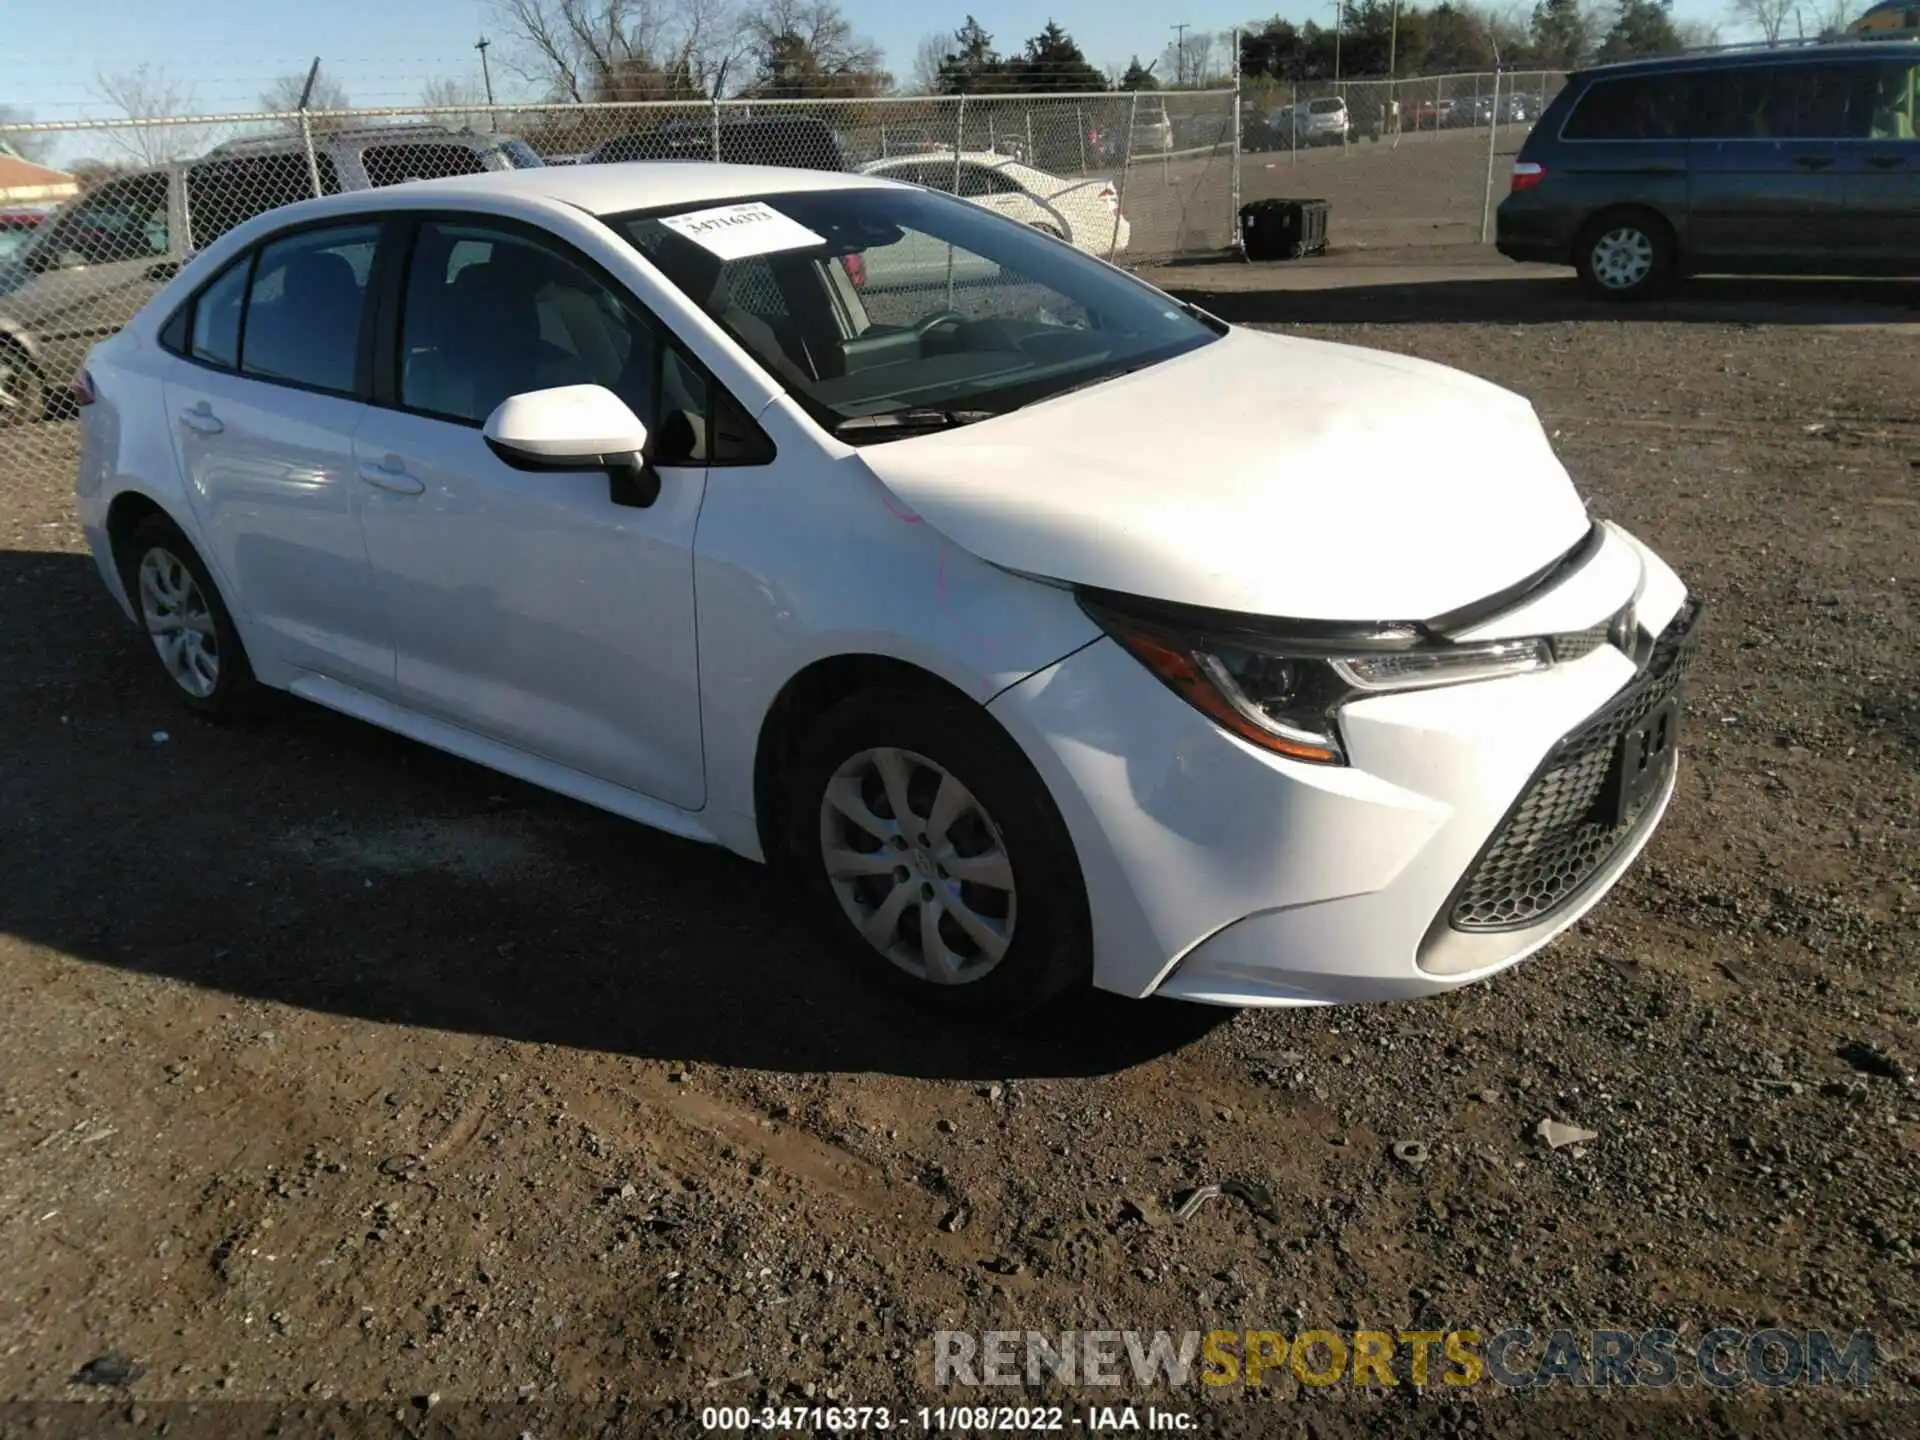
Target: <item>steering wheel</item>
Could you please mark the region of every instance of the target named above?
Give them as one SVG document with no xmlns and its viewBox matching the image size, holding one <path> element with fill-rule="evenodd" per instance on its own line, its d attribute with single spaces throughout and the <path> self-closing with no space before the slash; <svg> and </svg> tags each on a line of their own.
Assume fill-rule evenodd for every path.
<svg viewBox="0 0 1920 1440">
<path fill-rule="evenodd" d="M 952 309 L 944 309 L 925 316 L 913 325 L 912 332 L 915 338 L 922 341 L 933 331 L 945 325 L 963 325 L 967 323 L 966 317 Z"/>
</svg>

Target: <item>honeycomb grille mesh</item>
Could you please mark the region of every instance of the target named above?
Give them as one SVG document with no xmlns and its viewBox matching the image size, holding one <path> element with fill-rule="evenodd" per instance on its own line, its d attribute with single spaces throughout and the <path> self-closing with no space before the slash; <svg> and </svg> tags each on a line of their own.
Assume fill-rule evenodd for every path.
<svg viewBox="0 0 1920 1440">
<path fill-rule="evenodd" d="M 1573 896 L 1653 812 L 1649 803 L 1617 826 L 1600 808 L 1617 744 L 1626 733 L 1682 688 L 1698 645 L 1698 604 L 1691 600 L 1657 640 L 1645 672 L 1614 701 L 1561 741 L 1546 767 L 1521 795 L 1469 872 L 1453 902 L 1449 919 L 1455 930 L 1482 932 L 1522 928 L 1543 920 Z"/>
</svg>

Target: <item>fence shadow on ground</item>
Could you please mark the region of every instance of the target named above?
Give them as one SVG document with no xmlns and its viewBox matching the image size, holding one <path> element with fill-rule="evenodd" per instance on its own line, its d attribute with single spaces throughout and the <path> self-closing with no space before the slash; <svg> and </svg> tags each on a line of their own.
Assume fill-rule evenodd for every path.
<svg viewBox="0 0 1920 1440">
<path fill-rule="evenodd" d="M 0 550 L 0 592 L 13 597 L 17 622 L 0 633 L 0 730 L 18 763 L 0 772 L 0 803 L 18 843 L 0 847 L 0 931 L 75 958 L 252 998 L 356 1018 L 663 1059 L 786 1072 L 845 1072 L 976 1079 L 1107 1074 L 1159 1056 L 1216 1028 L 1231 1012 L 1095 994 L 1009 1032 L 934 1016 L 873 986 L 802 921 L 789 893 L 762 867 L 607 816 L 321 709 L 289 700 L 246 728 L 213 728 L 181 713 L 139 636 L 114 611 L 85 555 Z"/>
<path fill-rule="evenodd" d="M 1808 281 L 1734 278 L 1693 280 L 1662 297 L 1638 302 L 1611 302 L 1590 297 L 1574 278 L 1516 272 L 1512 277 L 1306 287 L 1281 274 L 1273 288 L 1249 289 L 1237 276 L 1234 289 L 1208 289 L 1199 267 L 1171 271 L 1163 281 L 1169 292 L 1235 323 L 1255 325 L 1414 325 L 1455 323 L 1521 325 L 1578 322 L 1726 324 L 1801 326 L 1920 323 L 1920 281 Z"/>
</svg>

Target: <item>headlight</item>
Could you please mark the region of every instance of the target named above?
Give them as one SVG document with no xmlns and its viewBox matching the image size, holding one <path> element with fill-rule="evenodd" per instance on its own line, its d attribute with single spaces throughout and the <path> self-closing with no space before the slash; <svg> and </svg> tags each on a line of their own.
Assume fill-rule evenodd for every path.
<svg viewBox="0 0 1920 1440">
<path fill-rule="evenodd" d="M 1543 639 L 1454 644 L 1424 636 L 1416 626 L 1392 625 L 1365 632 L 1326 626 L 1310 636 L 1272 636 L 1208 627 L 1209 616 L 1196 616 L 1192 629 L 1168 607 L 1154 606 L 1151 618 L 1141 618 L 1083 593 L 1080 604 L 1101 627 L 1170 688 L 1231 732 L 1261 747 L 1298 760 L 1330 764 L 1346 763 L 1336 716 L 1346 701 L 1367 695 L 1505 677 L 1543 669 L 1551 663 L 1550 645 Z"/>
</svg>

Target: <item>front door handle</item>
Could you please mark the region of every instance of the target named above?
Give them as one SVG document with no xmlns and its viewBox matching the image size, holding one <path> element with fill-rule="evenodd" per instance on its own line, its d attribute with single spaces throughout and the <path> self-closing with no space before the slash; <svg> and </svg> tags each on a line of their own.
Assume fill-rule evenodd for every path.
<svg viewBox="0 0 1920 1440">
<path fill-rule="evenodd" d="M 1869 167 L 1880 170 L 1889 170 L 1901 168 L 1906 164 L 1903 158 L 1896 156 L 1870 156 L 1866 158 L 1866 163 Z"/>
<path fill-rule="evenodd" d="M 191 407 L 180 412 L 181 423 L 190 429 L 203 435 L 217 435 L 224 431 L 224 424 L 213 414 L 209 401 L 201 400 Z"/>
<path fill-rule="evenodd" d="M 361 461 L 358 468 L 360 477 L 367 483 L 388 492 L 405 495 L 417 495 L 424 492 L 424 482 L 408 473 L 399 457 L 388 455 L 383 462 Z"/>
<path fill-rule="evenodd" d="M 1795 158 L 1795 163 L 1805 169 L 1817 171 L 1829 168 L 1835 163 L 1831 156 L 1801 156 Z"/>
</svg>

